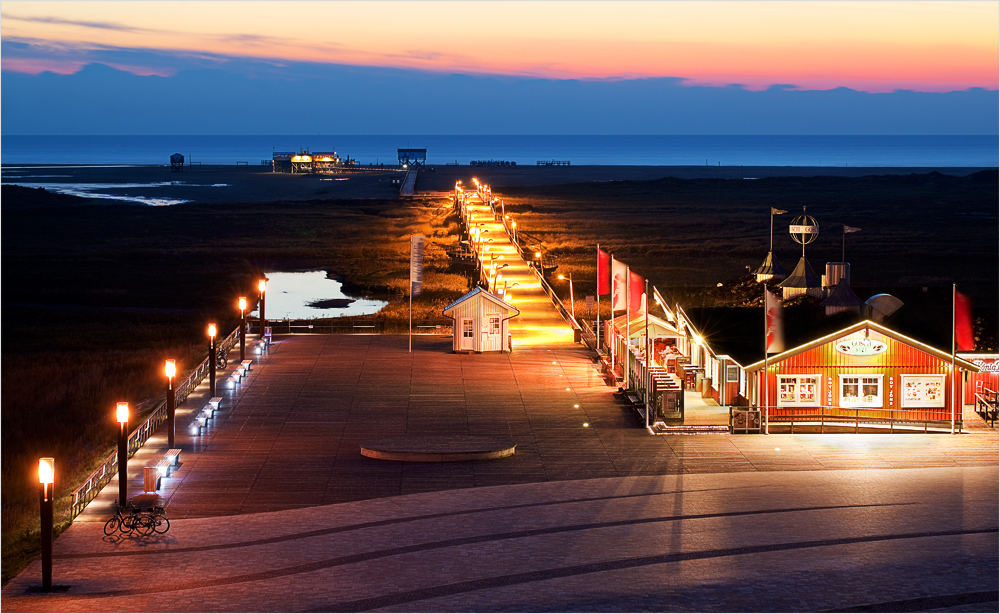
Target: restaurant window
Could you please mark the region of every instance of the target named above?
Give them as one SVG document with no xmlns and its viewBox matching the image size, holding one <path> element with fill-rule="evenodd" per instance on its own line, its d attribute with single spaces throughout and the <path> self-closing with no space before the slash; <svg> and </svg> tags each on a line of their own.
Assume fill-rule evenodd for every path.
<svg viewBox="0 0 1000 614">
<path fill-rule="evenodd" d="M 818 406 L 820 376 L 778 376 L 778 406 Z"/>
<path fill-rule="evenodd" d="M 840 375 L 840 407 L 883 407 L 882 380 L 882 375 Z"/>
<path fill-rule="evenodd" d="M 900 406 L 905 408 L 916 407 L 945 407 L 946 396 L 945 391 L 945 375 L 901 375 L 901 386 L 902 392 Z"/>
<path fill-rule="evenodd" d="M 732 383 L 739 382 L 739 367 L 732 365 L 728 365 L 726 368 L 726 381 Z"/>
</svg>

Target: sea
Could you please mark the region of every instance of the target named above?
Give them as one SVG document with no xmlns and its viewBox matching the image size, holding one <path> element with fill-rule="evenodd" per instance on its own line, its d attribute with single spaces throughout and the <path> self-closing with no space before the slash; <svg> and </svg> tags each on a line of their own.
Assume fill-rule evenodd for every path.
<svg viewBox="0 0 1000 614">
<path fill-rule="evenodd" d="M 500 161 L 526 165 L 552 161 L 569 162 L 573 165 L 880 167 L 997 167 L 1000 155 L 997 135 L 950 136 L 933 135 L 919 136 L 847 136 L 815 135 L 788 136 L 704 135 L 395 135 L 243 135 L 51 136 L 3 135 L 0 139 L 0 162 L 4 165 L 138 165 L 167 164 L 172 153 L 184 154 L 189 162 L 213 165 L 259 164 L 270 161 L 273 152 L 336 152 L 343 158 L 349 157 L 364 165 L 393 164 L 397 159 L 397 148 L 426 149 L 427 165 L 467 165 L 476 161 Z"/>
</svg>

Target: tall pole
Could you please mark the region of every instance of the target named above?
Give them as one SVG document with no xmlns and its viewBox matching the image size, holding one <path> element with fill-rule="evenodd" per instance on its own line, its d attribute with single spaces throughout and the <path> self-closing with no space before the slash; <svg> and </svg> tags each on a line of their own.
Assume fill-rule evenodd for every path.
<svg viewBox="0 0 1000 614">
<path fill-rule="evenodd" d="M 116 410 L 117 420 L 119 425 L 118 440 L 118 449 L 117 456 L 119 479 L 119 506 L 127 506 L 128 498 L 127 467 L 128 459 L 127 438 L 128 440 L 128 424 L 129 410 L 127 402 L 118 402 Z"/>
<path fill-rule="evenodd" d="M 630 267 L 626 266 L 626 271 L 626 315 L 626 328 L 625 343 L 626 341 L 624 360 L 624 379 L 625 389 L 629 388 L 630 377 L 629 376 L 629 370 L 631 353 L 630 334 L 630 295 L 631 291 L 630 286 Z"/>
<path fill-rule="evenodd" d="M 611 259 L 611 267 L 610 271 L 611 279 L 611 298 L 612 302 L 611 309 L 611 337 L 609 341 L 611 357 L 612 372 L 613 378 L 617 378 L 614 375 L 614 370 L 616 366 L 616 350 L 615 346 L 617 342 L 617 332 L 615 329 L 614 321 L 615 317 L 614 301 L 615 291 L 614 274 L 615 268 L 614 258 L 612 254 Z"/>
<path fill-rule="evenodd" d="M 649 320 L 648 319 L 648 297 L 649 283 L 647 278 L 645 281 L 645 296 L 646 303 L 644 327 L 645 345 L 644 343 L 646 373 L 645 382 L 645 394 L 644 394 L 646 406 L 646 423 L 647 429 L 650 425 L 650 419 L 649 417 L 651 405 L 650 400 L 651 378 L 651 359 L 648 329 Z"/>
<path fill-rule="evenodd" d="M 600 324 L 600 257 L 600 248 L 598 242 L 596 257 L 597 258 L 596 267 L 596 287 L 597 311 L 596 318 L 595 345 L 596 345 L 595 349 L 599 355 L 600 353 L 600 339 L 601 335 Z"/>
<path fill-rule="evenodd" d="M 265 317 L 265 305 L 266 283 L 266 279 L 260 279 L 258 283 L 258 287 L 260 299 L 259 304 L 260 309 L 259 318 L 259 338 L 264 339 Z"/>
<path fill-rule="evenodd" d="M 572 314 L 575 320 L 575 302 L 573 286 L 573 281 L 571 275 L 568 277 L 569 281 L 571 298 L 571 306 Z"/>
<path fill-rule="evenodd" d="M 216 328 L 214 323 L 209 325 L 208 333 L 210 338 L 209 353 L 210 383 L 210 397 L 216 397 L 216 348 L 215 344 Z"/>
<path fill-rule="evenodd" d="M 167 379 L 166 398 L 167 420 L 168 449 L 173 449 L 175 446 L 175 393 L 173 385 L 173 378 L 176 372 L 175 360 L 167 360 L 165 364 L 165 374 Z"/>
<path fill-rule="evenodd" d="M 245 297 L 239 297 L 238 305 L 241 312 L 240 344 L 240 359 L 241 363 L 246 360 L 245 355 L 246 314 L 247 301 Z"/>
<path fill-rule="evenodd" d="M 40 505 L 40 515 L 42 570 L 42 591 L 48 591 L 52 590 L 52 544 L 53 522 L 54 486 L 54 458 L 48 457 L 39 459 Z"/>
<path fill-rule="evenodd" d="M 764 342 L 765 348 L 764 369 L 763 373 L 764 379 L 764 384 L 763 388 L 764 392 L 764 415 L 765 434 L 769 434 L 769 414 L 768 375 L 768 355 L 767 332 L 767 314 L 768 306 L 766 285 L 764 285 L 764 295 L 763 299 L 764 309 Z"/>
<path fill-rule="evenodd" d="M 957 285 L 953 282 L 952 305 L 952 312 L 951 331 L 952 335 L 951 360 L 951 434 L 955 434 L 956 394 L 955 396 L 956 364 L 956 297 Z"/>
</svg>

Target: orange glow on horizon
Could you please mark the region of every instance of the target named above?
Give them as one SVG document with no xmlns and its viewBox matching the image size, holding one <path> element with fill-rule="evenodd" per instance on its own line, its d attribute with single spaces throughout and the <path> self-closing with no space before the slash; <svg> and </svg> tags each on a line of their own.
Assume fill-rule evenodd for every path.
<svg viewBox="0 0 1000 614">
<path fill-rule="evenodd" d="M 994 2 L 907 2 L 901 1 L 751 2 L 541 2 L 537 1 L 427 2 L 323 2 L 241 3 L 237 11 L 231 2 L 4 2 L 3 40 L 33 42 L 64 50 L 118 48 L 186 55 L 212 54 L 284 62 L 310 62 L 420 69 L 448 73 L 490 74 L 563 79 L 614 79 L 644 77 L 678 77 L 693 85 L 743 84 L 752 90 L 785 83 L 808 89 L 847 87 L 869 91 L 908 89 L 936 91 L 998 86 L 1000 5 Z M 80 68 L 79 58 L 66 59 L 4 57 L 4 70 L 71 72 Z M 164 68 L 117 65 L 136 74 L 168 74 Z M 464 23 L 489 26 L 455 27 Z"/>
</svg>

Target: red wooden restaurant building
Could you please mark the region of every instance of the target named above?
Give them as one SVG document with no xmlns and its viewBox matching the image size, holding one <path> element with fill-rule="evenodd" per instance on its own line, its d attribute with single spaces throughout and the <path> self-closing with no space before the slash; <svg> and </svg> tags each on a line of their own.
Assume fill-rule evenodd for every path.
<svg viewBox="0 0 1000 614">
<path fill-rule="evenodd" d="M 793 430 L 796 425 L 850 424 L 856 428 L 881 427 L 891 429 L 960 430 L 962 425 L 962 390 L 963 372 L 976 373 L 980 370 L 976 364 L 932 347 L 869 320 L 848 327 L 745 367 L 751 402 L 764 412 L 764 422 L 772 427 L 786 425 Z"/>
</svg>

